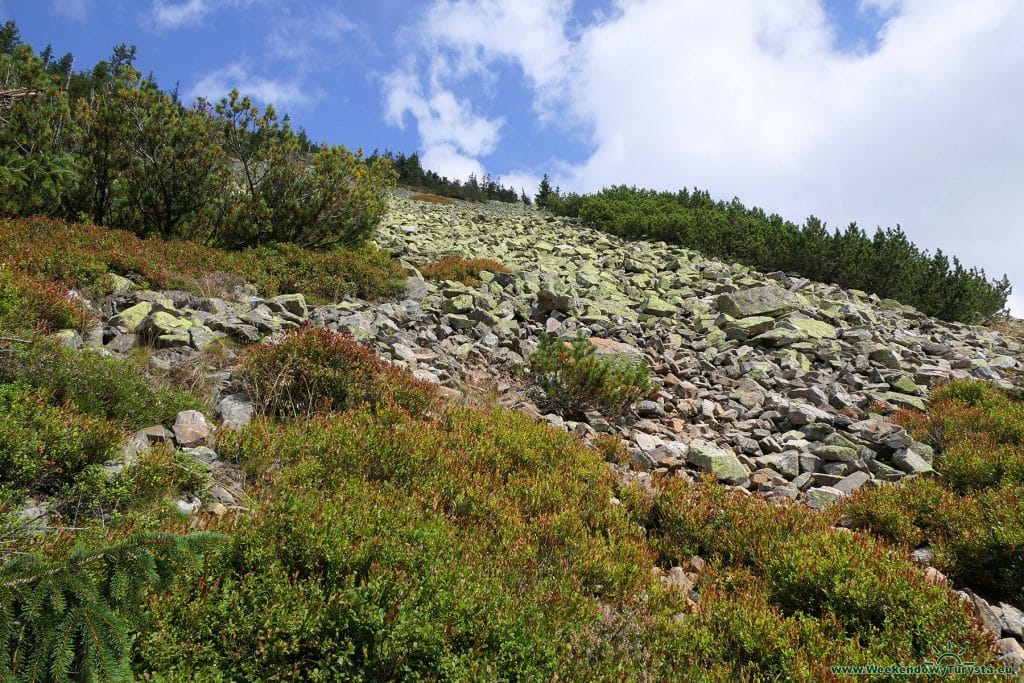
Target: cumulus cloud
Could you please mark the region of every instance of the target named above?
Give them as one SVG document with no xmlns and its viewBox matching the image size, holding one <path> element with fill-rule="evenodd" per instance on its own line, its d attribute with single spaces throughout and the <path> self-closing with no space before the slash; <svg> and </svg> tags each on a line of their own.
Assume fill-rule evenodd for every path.
<svg viewBox="0 0 1024 683">
<path fill-rule="evenodd" d="M 1024 292 L 1024 270 L 1017 255 L 1024 249 L 1024 235 L 1015 222 L 1024 212 L 1024 131 L 1016 118 L 1024 106 L 1024 41 L 1024 3 L 1001 0 L 860 0 L 860 10 L 882 18 L 873 49 L 844 50 L 822 0 L 721 0 L 618 0 L 612 13 L 569 34 L 570 12 L 566 0 L 526 3 L 509 0 L 437 0 L 426 13 L 421 51 L 433 68 L 420 77 L 447 90 L 467 110 L 482 104 L 469 100 L 473 78 L 503 60 L 519 66 L 533 94 L 540 124 L 568 126 L 587 133 L 592 152 L 582 163 L 562 167 L 552 180 L 566 188 L 584 191 L 624 182 L 668 189 L 697 185 L 722 198 L 736 197 L 798 221 L 812 213 L 839 227 L 856 220 L 865 229 L 900 224 L 920 246 L 959 255 L 966 264 L 983 266 L 990 276 L 1007 272 Z"/>
<path fill-rule="evenodd" d="M 89 9 L 87 0 L 54 0 L 53 6 L 55 13 L 77 21 L 83 20 L 87 17 Z"/>
<path fill-rule="evenodd" d="M 492 152 L 499 137 L 502 120 L 486 118 L 475 113 L 468 101 L 458 99 L 451 91 L 441 88 L 433 88 L 428 94 L 424 93 L 416 77 L 408 73 L 395 72 L 386 79 L 386 115 L 389 122 L 404 128 L 407 112 L 415 120 L 423 147 L 422 163 L 425 167 L 452 178 L 464 179 L 471 173 L 482 176 L 485 168 L 476 158 Z"/>
<path fill-rule="evenodd" d="M 323 63 L 329 60 L 332 50 L 336 50 L 343 36 L 356 30 L 357 26 L 341 10 L 328 6 L 320 6 L 313 8 L 296 5 L 280 7 L 280 16 L 275 17 L 267 39 L 268 49 L 273 56 L 306 65 L 313 61 Z"/>
<path fill-rule="evenodd" d="M 265 104 L 272 104 L 276 107 L 302 106 L 311 102 L 316 96 L 307 92 L 298 80 L 282 80 L 270 78 L 254 73 L 243 63 L 239 62 L 211 72 L 202 77 L 188 93 L 189 98 L 203 97 L 214 103 L 225 96 L 233 89 L 237 89 L 244 95 Z"/>
<path fill-rule="evenodd" d="M 210 4 L 205 0 L 184 0 L 184 2 L 168 2 L 164 0 L 155 0 L 153 7 L 153 17 L 157 25 L 162 28 L 177 28 L 201 20 L 210 10 Z"/>
</svg>

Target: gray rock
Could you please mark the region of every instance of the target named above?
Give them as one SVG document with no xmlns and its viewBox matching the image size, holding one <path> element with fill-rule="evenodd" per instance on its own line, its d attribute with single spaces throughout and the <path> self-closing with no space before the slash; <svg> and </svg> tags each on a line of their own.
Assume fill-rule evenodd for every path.
<svg viewBox="0 0 1024 683">
<path fill-rule="evenodd" d="M 178 413 L 172 429 L 178 446 L 187 447 L 205 446 L 211 435 L 211 429 L 202 413 L 195 410 L 186 410 Z"/>
<path fill-rule="evenodd" d="M 733 452 L 716 446 L 703 440 L 696 440 L 689 444 L 688 462 L 702 471 L 712 473 L 720 482 L 736 485 L 745 483 L 749 478 L 749 472 Z"/>
<path fill-rule="evenodd" d="M 250 424 L 255 409 L 249 396 L 243 393 L 238 393 L 225 396 L 218 402 L 216 410 L 218 415 L 221 419 L 221 425 L 226 428 L 240 428 Z"/>
<path fill-rule="evenodd" d="M 764 316 L 777 317 L 791 311 L 797 310 L 807 305 L 807 301 L 802 297 L 775 285 L 765 285 L 719 296 L 717 300 L 717 304 L 719 311 L 737 318 L 747 318 L 757 316 Z"/>
<path fill-rule="evenodd" d="M 858 471 L 848 475 L 834 485 L 834 488 L 848 495 L 859 489 L 871 480 L 871 476 L 866 472 Z"/>
<path fill-rule="evenodd" d="M 829 505 L 839 501 L 845 496 L 844 492 L 836 488 L 829 486 L 821 486 L 807 490 L 806 497 L 808 507 L 817 510 L 821 510 Z"/>
<path fill-rule="evenodd" d="M 1001 631 L 1002 635 L 1015 637 L 1019 640 L 1024 640 L 1024 612 L 1012 605 L 1000 602 L 999 605 L 1001 612 L 1000 618 L 1001 622 Z"/>
<path fill-rule="evenodd" d="M 898 469 L 908 474 L 922 474 L 932 472 L 933 470 L 930 464 L 920 456 L 912 450 L 908 448 L 902 448 L 894 453 L 892 459 L 892 464 Z"/>
</svg>

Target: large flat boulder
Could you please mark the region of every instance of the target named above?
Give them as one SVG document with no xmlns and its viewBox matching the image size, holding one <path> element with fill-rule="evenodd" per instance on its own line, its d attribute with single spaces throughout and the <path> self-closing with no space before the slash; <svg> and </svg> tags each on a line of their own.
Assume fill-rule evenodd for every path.
<svg viewBox="0 0 1024 683">
<path fill-rule="evenodd" d="M 764 285 L 730 293 L 723 294 L 718 297 L 717 302 L 719 311 L 737 318 L 746 318 L 756 316 L 766 316 L 777 317 L 808 306 L 807 300 L 803 297 L 775 285 Z"/>
</svg>

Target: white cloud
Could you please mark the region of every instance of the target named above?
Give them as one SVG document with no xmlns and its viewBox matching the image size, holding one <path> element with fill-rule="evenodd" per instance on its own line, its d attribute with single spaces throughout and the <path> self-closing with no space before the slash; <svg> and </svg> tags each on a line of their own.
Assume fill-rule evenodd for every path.
<svg viewBox="0 0 1024 683">
<path fill-rule="evenodd" d="M 529 171 L 518 170 L 514 170 L 507 173 L 502 174 L 498 180 L 501 184 L 512 188 L 518 192 L 524 190 L 529 198 L 532 200 L 536 192 L 541 180 L 541 176 Z"/>
<path fill-rule="evenodd" d="M 54 0 L 53 6 L 55 13 L 77 21 L 83 20 L 87 17 L 89 9 L 87 0 Z"/>
<path fill-rule="evenodd" d="M 274 57 L 285 59 L 306 65 L 314 61 L 321 64 L 329 61 L 331 55 L 344 35 L 352 32 L 358 28 L 341 10 L 327 6 L 312 8 L 306 8 L 298 6 L 282 6 L 280 15 L 274 18 L 267 40 L 268 49 Z"/>
<path fill-rule="evenodd" d="M 187 24 L 199 21 L 210 11 L 209 3 L 205 0 L 186 0 L 177 3 L 164 0 L 155 0 L 153 4 L 153 17 L 157 25 L 162 28 L 177 28 Z"/>
<path fill-rule="evenodd" d="M 156 27 L 163 29 L 174 29 L 200 23 L 207 15 L 222 9 L 230 9 L 245 8 L 261 0 L 152 0 L 151 15 Z"/>
<path fill-rule="evenodd" d="M 1024 231 L 1016 224 L 1024 212 L 1024 132 L 1018 117 L 1024 106 L 1024 3 L 1007 0 L 861 0 L 860 9 L 884 20 L 875 50 L 852 54 L 836 47 L 836 31 L 819 0 L 720 0 L 618 0 L 614 13 L 582 27 L 569 42 L 566 0 L 529 3 L 493 0 L 437 0 L 427 12 L 421 53 L 432 67 L 431 86 L 445 89 L 467 111 L 476 105 L 466 97 L 468 76 L 485 72 L 501 59 L 521 66 L 543 122 L 573 126 L 589 134 L 593 152 L 584 162 L 553 175 L 563 188 L 587 191 L 622 182 L 667 189 L 698 185 L 720 198 L 736 197 L 798 221 L 812 213 L 840 228 L 853 219 L 866 229 L 900 223 L 918 245 L 958 255 L 965 264 L 983 266 L 991 277 L 1007 272 L 1024 292 Z"/>
<path fill-rule="evenodd" d="M 211 72 L 202 77 L 188 93 L 189 98 L 205 98 L 213 103 L 225 96 L 233 89 L 238 89 L 240 93 L 264 104 L 273 104 L 276 108 L 301 106 L 309 103 L 317 97 L 316 93 L 307 92 L 297 80 L 287 81 L 264 77 L 254 73 L 244 64 L 239 62 Z"/>
<path fill-rule="evenodd" d="M 410 113 L 416 122 L 423 146 L 422 162 L 425 167 L 452 178 L 465 179 L 471 171 L 481 177 L 484 172 L 483 165 L 474 158 L 490 153 L 497 143 L 502 123 L 500 119 L 491 119 L 475 114 L 467 101 L 457 99 L 451 91 L 437 88 L 425 96 L 416 77 L 404 72 L 397 72 L 386 78 L 386 116 L 390 123 L 404 128 L 405 114 Z"/>
</svg>

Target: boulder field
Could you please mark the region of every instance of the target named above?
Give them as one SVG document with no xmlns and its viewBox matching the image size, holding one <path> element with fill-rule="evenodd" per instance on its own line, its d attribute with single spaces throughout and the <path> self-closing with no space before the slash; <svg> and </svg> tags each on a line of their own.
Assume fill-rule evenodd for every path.
<svg viewBox="0 0 1024 683">
<path fill-rule="evenodd" d="M 150 363 L 165 368 L 184 362 L 220 337 L 247 344 L 281 330 L 310 323 L 348 332 L 386 358 L 457 397 L 482 376 L 502 402 L 588 439 L 599 433 L 618 433 L 630 446 L 632 464 L 617 466 L 629 477 L 714 475 L 722 482 L 769 498 L 786 497 L 819 509 L 859 488 L 932 472 L 932 450 L 880 416 L 899 407 L 923 409 L 931 386 L 948 379 L 981 378 L 1012 389 L 1024 361 L 1020 345 L 987 328 L 940 321 L 894 301 L 777 272 L 764 274 L 661 242 L 627 241 L 521 205 L 418 202 L 399 190 L 375 240 L 404 264 L 408 273 L 404 295 L 383 304 L 351 299 L 314 307 L 299 293 L 263 299 L 249 286 L 224 299 L 179 292 L 119 291 L 104 300 L 104 324 L 85 340 L 69 335 L 66 341 L 123 353 L 143 344 L 153 347 Z M 543 333 L 589 336 L 601 353 L 624 353 L 647 362 L 659 391 L 629 415 L 612 422 L 593 412 L 581 423 L 543 412 L 531 399 L 520 371 Z M 495 259 L 512 272 L 483 273 L 479 285 L 426 281 L 416 267 L 449 256 Z M 233 424 L 250 414 L 227 369 L 214 376 L 221 417 Z"/>
</svg>

